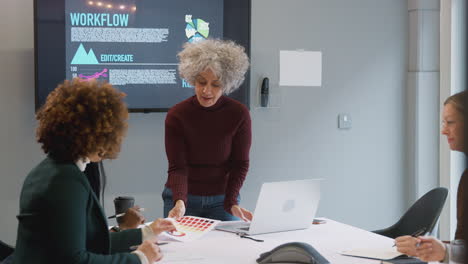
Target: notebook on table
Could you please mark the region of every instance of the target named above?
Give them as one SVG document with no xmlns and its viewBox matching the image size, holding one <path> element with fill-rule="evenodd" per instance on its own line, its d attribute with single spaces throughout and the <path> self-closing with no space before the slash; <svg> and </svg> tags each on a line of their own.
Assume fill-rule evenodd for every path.
<svg viewBox="0 0 468 264">
<path fill-rule="evenodd" d="M 388 264 L 394 263 L 395 264 L 427 264 L 427 262 L 424 262 L 416 258 L 409 257 L 397 251 L 393 246 L 392 248 L 376 248 L 354 249 L 340 252 L 341 254 L 346 256 L 355 257 L 374 259 L 381 260 L 381 263 Z"/>
</svg>

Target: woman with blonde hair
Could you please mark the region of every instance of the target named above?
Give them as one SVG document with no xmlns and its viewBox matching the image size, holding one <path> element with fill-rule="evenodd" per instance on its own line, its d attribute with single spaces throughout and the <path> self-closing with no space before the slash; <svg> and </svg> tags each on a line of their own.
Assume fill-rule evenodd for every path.
<svg viewBox="0 0 468 264">
<path fill-rule="evenodd" d="M 441 133 L 446 136 L 450 149 L 454 151 L 462 152 L 466 155 L 468 151 L 466 143 L 466 129 L 465 125 L 467 116 L 467 108 L 468 96 L 466 91 L 462 91 L 447 98 L 444 103 L 442 127 Z M 406 235 L 396 238 L 395 241 L 398 251 L 407 255 L 415 256 L 424 261 L 435 261 L 448 262 L 449 254 L 449 245 L 433 237 L 414 237 Z M 468 170 L 465 170 L 459 181 L 457 196 L 457 227 L 455 235 L 455 239 L 464 239 L 466 231 L 464 229 L 467 223 L 462 221 L 467 219 L 465 215 L 467 213 L 463 210 L 466 206 L 465 203 L 467 203 L 465 194 L 468 182 Z"/>
</svg>

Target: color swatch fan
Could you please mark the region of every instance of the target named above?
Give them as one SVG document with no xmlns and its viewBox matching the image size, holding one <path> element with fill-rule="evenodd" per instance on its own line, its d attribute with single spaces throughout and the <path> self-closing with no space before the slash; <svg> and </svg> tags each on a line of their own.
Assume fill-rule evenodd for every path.
<svg viewBox="0 0 468 264">
<path fill-rule="evenodd" d="M 215 228 L 215 226 L 221 221 L 217 220 L 192 216 L 185 216 L 178 220 L 174 222 L 177 229 L 177 231 L 173 232 L 166 232 L 160 235 L 159 240 L 174 240 L 183 242 L 195 240 L 201 237 L 210 231 Z"/>
</svg>

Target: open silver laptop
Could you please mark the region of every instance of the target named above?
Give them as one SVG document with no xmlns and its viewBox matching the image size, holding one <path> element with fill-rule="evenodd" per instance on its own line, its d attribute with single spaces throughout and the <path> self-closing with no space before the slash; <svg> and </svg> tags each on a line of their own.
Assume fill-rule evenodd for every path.
<svg viewBox="0 0 468 264">
<path fill-rule="evenodd" d="M 244 234 L 249 235 L 304 229 L 308 228 L 312 222 L 317 210 L 320 198 L 320 179 L 303 180 L 276 182 L 264 183 L 262 186 L 251 223 L 240 222 L 238 221 L 231 223 L 220 224 L 215 228 L 218 230 Z"/>
</svg>

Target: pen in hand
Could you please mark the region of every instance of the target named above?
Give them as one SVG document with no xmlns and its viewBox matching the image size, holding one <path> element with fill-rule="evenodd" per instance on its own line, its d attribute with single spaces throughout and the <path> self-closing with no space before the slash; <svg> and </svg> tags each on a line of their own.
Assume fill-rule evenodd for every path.
<svg viewBox="0 0 468 264">
<path fill-rule="evenodd" d="M 418 230 L 412 234 L 410 235 L 413 237 L 417 237 L 425 234 L 426 232 L 426 228 L 422 228 Z M 396 245 L 396 243 L 393 243 L 395 244 L 391 247 L 395 247 Z"/>
<path fill-rule="evenodd" d="M 114 215 L 108 217 L 108 219 L 111 219 L 121 217 L 125 215 L 125 213 L 123 213 Z M 141 212 L 145 211 L 145 208 L 139 208 L 138 211 Z"/>
</svg>

